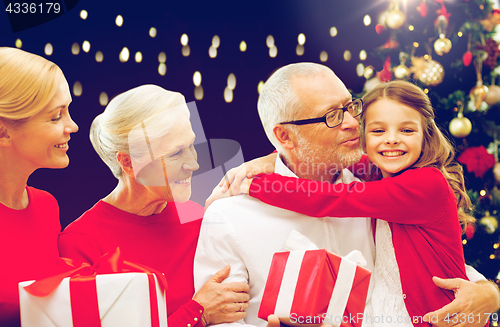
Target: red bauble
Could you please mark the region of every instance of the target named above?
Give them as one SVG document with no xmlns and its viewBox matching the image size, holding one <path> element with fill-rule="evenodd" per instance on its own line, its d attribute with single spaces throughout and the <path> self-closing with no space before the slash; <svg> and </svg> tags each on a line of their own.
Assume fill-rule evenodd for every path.
<svg viewBox="0 0 500 327">
<path fill-rule="evenodd" d="M 473 55 L 471 51 L 466 51 L 468 52 L 464 53 L 463 58 L 462 56 L 464 66 L 468 67 L 472 61 L 473 57 Z"/>
<path fill-rule="evenodd" d="M 427 4 L 424 2 L 422 2 L 417 8 L 417 9 L 422 17 L 426 17 L 427 16 L 428 8 Z"/>
<path fill-rule="evenodd" d="M 479 178 L 483 178 L 484 174 L 494 166 L 496 162 L 494 155 L 488 153 L 484 146 L 480 146 L 476 147 L 470 147 L 464 150 L 461 155 L 457 158 L 458 162 L 466 165 L 468 171 L 475 174 L 475 176 Z"/>
<path fill-rule="evenodd" d="M 385 29 L 384 25 L 379 24 L 378 23 L 375 27 L 377 34 L 379 34 L 380 35 Z"/>
<path fill-rule="evenodd" d="M 470 225 L 467 225 L 465 233 L 467 239 L 470 240 L 474 237 L 475 229 L 473 225 L 472 224 L 468 224 Z"/>
</svg>

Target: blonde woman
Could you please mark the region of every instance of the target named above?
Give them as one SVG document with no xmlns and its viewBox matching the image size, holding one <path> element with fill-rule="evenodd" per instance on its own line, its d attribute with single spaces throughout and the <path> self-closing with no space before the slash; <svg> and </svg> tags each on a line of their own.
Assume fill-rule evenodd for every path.
<svg viewBox="0 0 500 327">
<path fill-rule="evenodd" d="M 2 265 L 0 272 L 0 326 L 19 326 L 19 309 L 18 282 L 26 280 L 44 278 L 63 268 L 57 246 L 57 236 L 60 231 L 58 204 L 53 196 L 46 192 L 27 186 L 28 177 L 38 168 L 65 168 L 70 162 L 67 154 L 70 135 L 79 129 L 71 118 L 68 109 L 72 100 L 67 82 L 59 67 L 46 59 L 14 48 L 0 47 L 0 246 L 0 261 Z"/>
<path fill-rule="evenodd" d="M 151 267 L 165 274 L 168 282 L 167 309 L 169 326 L 200 327 L 204 325 L 235 321 L 244 318 L 249 304 L 248 285 L 244 283 L 221 283 L 229 274 L 229 265 L 218 272 L 195 294 L 193 276 L 194 257 L 204 209 L 194 202 L 188 201 L 191 195 L 191 175 L 199 168 L 194 147 L 195 136 L 189 119 L 190 114 L 184 98 L 180 93 L 169 91 L 154 85 L 143 85 L 118 95 L 94 121 L 91 128 L 90 137 L 95 150 L 110 169 L 118 181 L 116 188 L 66 228 L 59 238 L 59 248 L 62 256 L 91 263 L 104 254 L 119 246 L 124 259 Z"/>
</svg>

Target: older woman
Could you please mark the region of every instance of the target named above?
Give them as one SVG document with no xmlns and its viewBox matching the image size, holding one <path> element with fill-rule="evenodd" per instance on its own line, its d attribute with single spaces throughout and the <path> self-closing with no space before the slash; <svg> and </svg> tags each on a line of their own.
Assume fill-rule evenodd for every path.
<svg viewBox="0 0 500 327">
<path fill-rule="evenodd" d="M 28 177 L 38 168 L 65 168 L 69 163 L 67 152 L 70 135 L 79 129 L 71 119 L 68 109 L 71 99 L 68 83 L 59 67 L 46 59 L 14 48 L 0 47 L 0 250 L 0 260 L 2 268 L 0 272 L 0 326 L 20 326 L 18 282 L 22 281 L 43 278 L 58 272 L 64 266 L 59 259 L 57 244 L 57 237 L 60 232 L 59 213 L 58 205 L 54 197 L 44 191 L 27 186 Z"/>
<path fill-rule="evenodd" d="M 198 326 L 216 323 L 231 322 L 241 319 L 247 314 L 243 312 L 248 306 L 248 285 L 241 283 L 220 284 L 229 274 L 229 266 L 218 272 L 198 293 L 194 295 L 193 270 L 194 256 L 204 208 L 189 200 L 191 193 L 191 175 L 198 168 L 196 151 L 193 146 L 195 138 L 189 119 L 189 111 L 182 95 L 153 85 L 144 85 L 122 93 L 113 99 L 102 114 L 95 119 L 91 128 L 91 141 L 96 151 L 118 180 L 118 184 L 114 190 L 66 228 L 59 238 L 59 248 L 62 256 L 93 263 L 97 258 L 119 246 L 124 259 L 146 265 L 164 273 L 169 284 L 167 298 L 168 326 Z"/>
</svg>

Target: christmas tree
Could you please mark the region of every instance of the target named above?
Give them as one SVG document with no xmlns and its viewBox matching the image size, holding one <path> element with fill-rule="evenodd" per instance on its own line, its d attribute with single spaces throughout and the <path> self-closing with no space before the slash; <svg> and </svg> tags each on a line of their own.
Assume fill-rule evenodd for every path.
<svg viewBox="0 0 500 327">
<path fill-rule="evenodd" d="M 393 79 L 407 79 L 421 86 L 430 97 L 437 116 L 436 121 L 456 144 L 457 160 L 463 165 L 468 192 L 474 205 L 474 215 L 477 220 L 476 225 L 468 226 L 463 238 L 465 261 L 474 267 L 488 278 L 500 285 L 500 231 L 497 224 L 500 214 L 500 164 L 497 159 L 500 134 L 500 87 L 494 84 L 500 72 L 500 63 L 498 59 L 500 34 L 500 25 L 497 34 L 496 29 L 500 21 L 500 10 L 494 8 L 489 0 L 465 0 L 445 3 L 441 0 L 419 0 L 420 3 L 392 0 L 380 14 L 376 31 L 385 42 L 373 51 L 375 64 L 364 69 L 366 79 L 365 92 L 379 83 Z"/>
</svg>

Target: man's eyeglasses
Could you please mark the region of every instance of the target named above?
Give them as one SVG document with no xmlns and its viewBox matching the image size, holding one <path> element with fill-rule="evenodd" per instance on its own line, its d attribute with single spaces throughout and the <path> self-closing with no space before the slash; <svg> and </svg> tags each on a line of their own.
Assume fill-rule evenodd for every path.
<svg viewBox="0 0 500 327">
<path fill-rule="evenodd" d="M 353 118 L 358 116 L 362 113 L 363 105 L 362 99 L 357 99 L 344 106 L 346 107 L 333 109 L 327 112 L 324 116 L 316 118 L 298 120 L 279 123 L 283 125 L 284 124 L 303 125 L 323 122 L 328 126 L 326 127 L 333 128 L 339 126 L 343 122 L 344 114 L 347 111 Z"/>
</svg>

